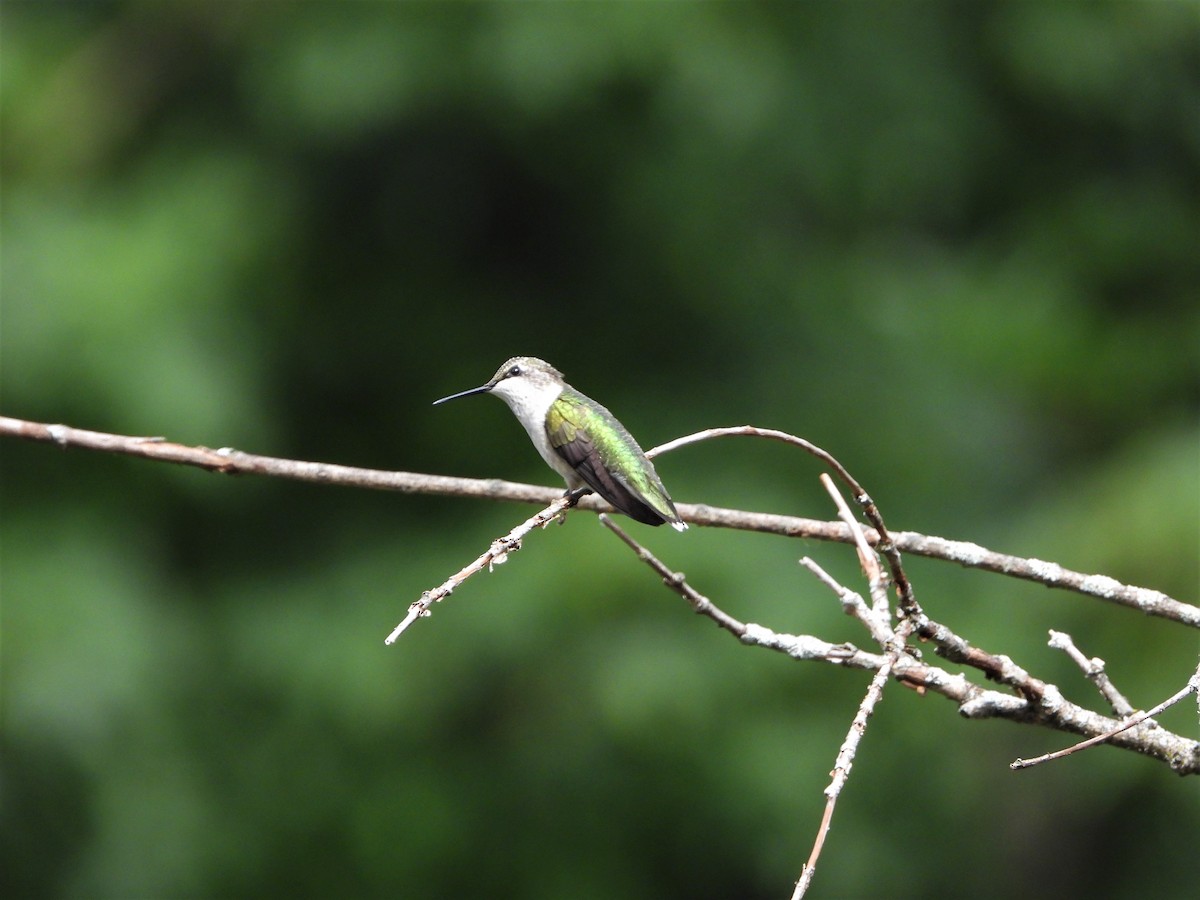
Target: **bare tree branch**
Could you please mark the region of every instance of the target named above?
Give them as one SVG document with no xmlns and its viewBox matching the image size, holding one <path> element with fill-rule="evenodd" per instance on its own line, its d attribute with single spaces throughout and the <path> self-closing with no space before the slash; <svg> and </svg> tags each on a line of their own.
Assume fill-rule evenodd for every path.
<svg viewBox="0 0 1200 900">
<path fill-rule="evenodd" d="M 849 486 L 873 529 L 858 529 L 853 520 L 830 522 L 681 503 L 678 510 L 688 523 L 856 544 L 861 560 L 867 560 L 866 545 L 884 556 L 901 600 L 903 631 L 892 631 L 882 619 L 889 615 L 879 596 L 885 582 L 866 565 L 874 599 L 872 606 L 824 575 L 851 614 L 857 616 L 885 653 L 870 653 L 848 644 L 833 644 L 813 636 L 784 634 L 730 617 L 605 517 L 601 520 L 698 611 L 747 644 L 777 650 L 799 660 L 813 660 L 871 671 L 920 690 L 940 694 L 955 702 L 965 718 L 1005 718 L 1077 734 L 1165 761 L 1178 774 L 1200 774 L 1200 744 L 1144 720 L 1147 714 L 1117 721 L 1066 701 L 1057 686 L 1042 682 L 1007 657 L 981 650 L 926 615 L 916 604 L 898 555 L 904 551 L 1012 576 L 1102 599 L 1193 627 L 1200 627 L 1200 608 L 1148 589 L 1122 584 L 1108 577 L 1071 572 L 1053 563 L 996 553 L 978 545 L 909 532 L 889 532 L 869 496 L 833 457 L 805 441 L 781 432 L 742 426 L 729 429 L 709 429 L 651 450 L 654 454 L 716 436 L 743 434 L 788 441 L 821 459 Z M 570 504 L 560 490 L 491 479 L 472 479 L 375 470 L 254 455 L 228 448 L 215 450 L 178 444 L 158 437 L 133 437 L 0 417 L 0 435 L 192 466 L 226 474 L 256 474 L 317 483 L 450 496 L 470 496 L 542 504 L 548 507 L 494 543 L 472 563 L 414 603 L 390 641 L 473 573 L 503 562 L 530 530 L 552 519 Z M 903 644 L 908 628 L 933 643 L 938 656 L 979 671 L 1008 690 L 987 689 L 922 660 L 918 650 Z M 1112 689 L 1101 689 L 1119 714 L 1128 702 Z M 602 512 L 608 507 L 592 495 L 579 500 L 581 508 Z M 1200 691 L 1199 672 L 1170 702 Z M 859 712 L 866 716 L 879 695 L 871 690 Z M 820 576 L 824 573 L 810 561 L 807 565 Z M 1089 678 L 1096 661 L 1086 662 Z"/>
<path fill-rule="evenodd" d="M 135 437 L 85 430 L 0 416 L 0 435 L 55 444 L 61 447 L 93 450 L 185 465 L 230 475 L 250 474 L 285 478 L 314 483 L 433 495 L 472 497 L 547 505 L 562 497 L 562 490 L 495 479 L 478 479 L 378 470 L 260 456 L 228 448 L 217 449 L 173 443 L 160 437 Z M 914 532 L 892 532 L 893 549 L 1040 583 L 1046 586 L 1087 595 L 1200 629 L 1200 607 L 1176 600 L 1159 591 L 1124 584 L 1106 576 L 1078 573 L 1049 562 L 997 553 L 973 543 L 955 541 Z M 851 543 L 854 537 L 845 523 L 713 507 L 701 504 L 676 504 L 683 519 L 695 525 L 753 531 L 807 539 Z M 665 444 L 651 452 L 662 452 L 702 439 L 717 428 Z M 595 496 L 584 496 L 577 506 L 596 513 L 610 508 Z M 863 529 L 869 543 L 876 547 L 880 541 L 877 530 Z M 739 426 L 735 432 L 749 434 L 749 426 Z"/>
<path fill-rule="evenodd" d="M 891 678 L 910 687 L 939 694 L 956 703 L 960 714 L 967 719 L 1000 718 L 1090 737 L 1106 736 L 1112 745 L 1166 762 L 1178 775 L 1200 775 L 1200 743 L 1162 728 L 1144 728 L 1118 733 L 1121 723 L 1065 700 L 1059 687 L 1036 679 L 1008 658 L 977 650 L 947 627 L 926 620 L 909 620 L 918 632 L 924 627 L 937 634 L 934 639 L 950 660 L 975 668 L 1010 688 L 1011 693 L 984 688 L 969 681 L 963 673 L 955 674 L 921 660 L 916 649 L 907 646 L 892 664 Z M 741 622 L 721 610 L 712 600 L 695 590 L 682 574 L 672 570 L 607 517 L 601 520 L 661 577 L 665 586 L 686 599 L 695 611 L 713 620 L 743 643 L 781 652 L 796 660 L 822 662 L 876 673 L 888 665 L 891 654 L 866 652 L 849 643 L 834 644 L 814 636 L 779 633 L 758 624 Z"/>
</svg>

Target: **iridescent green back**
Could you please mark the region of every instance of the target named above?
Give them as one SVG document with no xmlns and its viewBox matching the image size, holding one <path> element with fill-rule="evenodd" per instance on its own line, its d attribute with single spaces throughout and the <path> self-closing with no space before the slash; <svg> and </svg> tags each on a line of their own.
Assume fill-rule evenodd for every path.
<svg viewBox="0 0 1200 900">
<path fill-rule="evenodd" d="M 615 508 L 636 520 L 655 525 L 679 520 L 674 505 L 650 461 L 630 434 L 605 407 L 567 386 L 552 406 L 547 417 L 547 432 L 551 445 L 578 473 L 585 483 Z"/>
</svg>

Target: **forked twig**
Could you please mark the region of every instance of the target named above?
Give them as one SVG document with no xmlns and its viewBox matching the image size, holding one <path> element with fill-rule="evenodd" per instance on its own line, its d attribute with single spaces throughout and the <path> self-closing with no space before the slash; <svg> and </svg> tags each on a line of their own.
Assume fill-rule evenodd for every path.
<svg viewBox="0 0 1200 900">
<path fill-rule="evenodd" d="M 417 619 L 431 615 L 430 607 L 435 603 L 439 602 L 470 577 L 486 569 L 490 571 L 495 566 L 506 562 L 509 553 L 520 550 L 523 537 L 538 526 L 543 527 L 565 513 L 572 503 L 572 498 L 564 496 L 493 542 L 486 551 L 465 567 L 434 589 L 423 592 L 419 599 L 410 605 L 406 616 L 392 631 L 385 640 L 385 644 L 390 645 Z"/>
</svg>

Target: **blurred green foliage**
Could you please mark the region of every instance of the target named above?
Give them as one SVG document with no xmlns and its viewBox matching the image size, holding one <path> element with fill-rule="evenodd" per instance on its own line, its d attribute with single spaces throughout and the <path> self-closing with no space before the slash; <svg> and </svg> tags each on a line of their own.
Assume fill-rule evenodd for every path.
<svg viewBox="0 0 1200 900">
<path fill-rule="evenodd" d="M 707 426 L 748 422 L 798 432 L 832 450 L 870 488 L 892 526 L 971 540 L 1196 599 L 1200 334 L 1200 20 L 1195 3 L 550 4 L 6 2 L 0 9 L 0 320 L 5 415 L 344 464 L 554 482 L 502 405 L 484 398 L 433 411 L 430 400 L 480 382 L 509 354 L 536 353 L 614 409 L 647 446 Z M 867 679 L 744 648 L 691 614 L 585 513 L 532 538 L 506 567 L 469 583 L 390 649 L 381 640 L 422 590 L 440 582 L 528 511 L 475 501 L 395 496 L 248 479 L 5 441 L 2 461 L 3 734 L 0 882 L 7 897 L 785 897 L 811 846 L 829 768 Z M 891 688 L 865 741 L 818 871 L 818 896 L 1165 896 L 1196 880 L 1197 789 L 1156 763 L 1107 748 L 1018 775 L 1006 763 L 1066 744 L 1066 736 L 995 722 L 963 723 L 945 701 Z M 1178 690 L 1195 664 L 1195 634 L 1094 601 L 915 559 L 910 572 L 930 614 L 1095 707 L 1095 691 L 1044 641 L 1049 627 L 1070 631 L 1141 707 Z M 639 530 L 638 535 L 735 616 L 865 646 L 864 635 L 794 563 L 805 552 L 856 584 L 848 550 L 749 535 Z M 658 465 L 676 500 L 830 517 L 813 461 L 781 447 L 734 440 L 677 451 Z M 1175 709 L 1162 722 L 1196 737 L 1195 710 Z"/>
</svg>

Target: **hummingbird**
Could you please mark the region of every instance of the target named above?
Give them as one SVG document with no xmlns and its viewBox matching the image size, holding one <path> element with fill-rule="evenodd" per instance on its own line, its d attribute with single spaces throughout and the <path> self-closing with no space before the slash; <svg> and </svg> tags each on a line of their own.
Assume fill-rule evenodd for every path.
<svg viewBox="0 0 1200 900">
<path fill-rule="evenodd" d="M 528 433 L 536 449 L 547 464 L 565 479 L 569 493 L 578 496 L 591 489 L 622 514 L 655 527 L 667 522 L 682 533 L 686 528 L 651 461 L 627 430 L 605 407 L 571 387 L 555 367 L 535 357 L 514 357 L 505 362 L 486 384 L 436 400 L 434 405 L 473 394 L 492 393 L 504 401 Z"/>
</svg>

